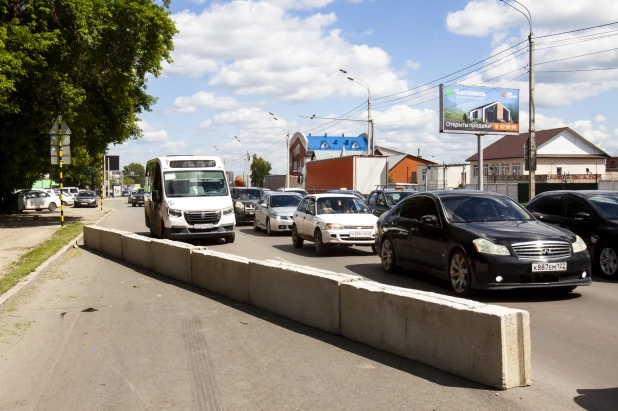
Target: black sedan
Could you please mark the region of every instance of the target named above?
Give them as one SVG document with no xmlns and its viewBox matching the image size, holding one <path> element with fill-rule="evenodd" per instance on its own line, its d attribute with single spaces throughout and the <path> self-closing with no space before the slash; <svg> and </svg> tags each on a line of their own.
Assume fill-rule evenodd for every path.
<svg viewBox="0 0 618 411">
<path fill-rule="evenodd" d="M 74 207 L 98 207 L 99 203 L 98 202 L 98 196 L 92 191 L 82 191 L 75 197 L 74 202 Z"/>
<path fill-rule="evenodd" d="M 144 189 L 140 189 L 131 196 L 131 202 L 133 207 L 135 207 L 139 205 L 144 206 Z"/>
<path fill-rule="evenodd" d="M 406 198 L 380 217 L 377 224 L 376 249 L 381 257 L 383 270 L 390 273 L 395 272 L 400 264 L 449 280 L 455 294 L 462 297 L 470 296 L 473 289 L 497 289 L 555 287 L 559 290 L 567 292 L 583 285 L 590 285 L 590 256 L 582 239 L 569 231 L 539 222 L 526 210 L 508 197 L 500 194 L 478 191 L 451 190 L 414 194 Z"/>
<path fill-rule="evenodd" d="M 618 279 L 618 192 L 612 191 L 585 190 L 587 191 L 552 191 L 539 194 L 532 199 L 525 207 L 540 221 L 566 228 L 581 237 L 587 245 L 595 267 L 595 275 L 597 271 L 610 279 Z"/>
</svg>

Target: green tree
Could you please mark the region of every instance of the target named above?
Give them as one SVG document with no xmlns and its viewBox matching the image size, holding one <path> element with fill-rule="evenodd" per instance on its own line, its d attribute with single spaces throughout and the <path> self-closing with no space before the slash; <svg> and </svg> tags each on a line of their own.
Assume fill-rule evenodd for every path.
<svg viewBox="0 0 618 411">
<path fill-rule="evenodd" d="M 124 181 L 125 185 L 130 184 L 139 184 L 143 187 L 145 179 L 145 168 L 142 164 L 138 163 L 131 163 L 124 166 L 122 172 L 124 177 Z"/>
<path fill-rule="evenodd" d="M 250 176 L 251 180 L 251 185 L 257 187 L 262 187 L 265 176 L 270 174 L 272 167 L 271 163 L 267 161 L 261 157 L 257 156 L 257 154 L 253 154 L 252 161 L 250 168 L 251 174 Z"/>
<path fill-rule="evenodd" d="M 80 179 L 93 173 L 109 143 L 118 143 L 141 137 L 141 131 L 137 125 L 139 113 L 150 110 L 156 99 L 147 93 L 147 78 L 160 75 L 163 61 L 171 62 L 170 53 L 173 48 L 173 36 L 177 32 L 169 10 L 169 0 L 64 0 L 60 1 L 38 0 L 0 0 L 0 123 L 3 127 L 0 142 L 0 199 L 4 199 L 14 188 L 27 188 L 43 174 L 55 171 L 50 163 L 48 131 L 53 120 L 60 114 L 72 130 L 71 141 L 72 163 L 84 163 L 85 171 L 76 171 L 73 178 Z M 72 164 L 62 170 L 69 176 L 72 172 Z"/>
</svg>

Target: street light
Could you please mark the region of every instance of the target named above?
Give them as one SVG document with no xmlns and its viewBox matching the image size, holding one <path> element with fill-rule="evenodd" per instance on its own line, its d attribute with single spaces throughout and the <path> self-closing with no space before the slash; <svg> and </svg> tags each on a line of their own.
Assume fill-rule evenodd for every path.
<svg viewBox="0 0 618 411">
<path fill-rule="evenodd" d="M 367 119 L 368 125 L 368 155 L 374 155 L 373 134 L 373 123 L 371 117 L 371 97 L 369 85 L 363 80 L 357 77 L 352 75 L 348 75 L 347 79 L 363 86 L 367 89 L 368 93 L 368 115 Z M 339 69 L 339 71 L 345 74 L 349 74 L 345 69 Z"/>
<path fill-rule="evenodd" d="M 529 181 L 529 199 L 530 201 L 535 195 L 536 152 L 535 131 L 535 107 L 534 100 L 535 90 L 534 67 L 534 46 L 532 26 L 532 19 L 531 14 L 527 7 L 516 0 L 512 0 L 525 9 L 527 13 L 527 15 L 517 8 L 508 3 L 504 0 L 500 0 L 510 7 L 514 9 L 526 17 L 529 23 L 529 34 L 528 38 L 529 42 L 529 119 L 528 161 Z"/>
<path fill-rule="evenodd" d="M 287 127 L 286 144 L 286 172 L 285 174 L 286 176 L 284 184 L 284 188 L 288 188 L 289 186 L 289 156 L 290 156 L 289 152 L 290 136 L 289 127 L 288 123 L 283 120 L 279 119 L 273 112 L 269 112 L 269 113 L 273 118 L 274 120 L 283 122 L 286 126 Z"/>
</svg>

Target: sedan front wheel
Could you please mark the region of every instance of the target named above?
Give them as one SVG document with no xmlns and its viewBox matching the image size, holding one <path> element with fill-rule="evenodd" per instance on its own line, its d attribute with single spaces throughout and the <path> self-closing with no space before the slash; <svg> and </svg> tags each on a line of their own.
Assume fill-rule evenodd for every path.
<svg viewBox="0 0 618 411">
<path fill-rule="evenodd" d="M 599 267 L 601 271 L 606 277 L 614 279 L 618 277 L 617 273 L 618 269 L 618 255 L 613 247 L 607 245 L 603 245 L 599 251 L 597 260 Z"/>
<path fill-rule="evenodd" d="M 449 278 L 453 290 L 457 296 L 465 298 L 471 295 L 472 291 L 471 284 L 472 286 L 472 279 L 471 270 L 466 255 L 460 251 L 455 251 L 451 257 L 449 268 Z"/>
<path fill-rule="evenodd" d="M 390 238 L 386 237 L 383 240 L 381 248 L 381 261 L 383 270 L 388 273 L 395 273 L 397 270 L 397 261 L 394 248 L 393 243 Z"/>
</svg>

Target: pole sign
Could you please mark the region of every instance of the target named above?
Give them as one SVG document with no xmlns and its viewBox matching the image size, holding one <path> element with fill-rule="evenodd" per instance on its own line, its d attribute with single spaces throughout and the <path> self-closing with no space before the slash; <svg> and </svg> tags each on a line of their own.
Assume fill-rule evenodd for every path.
<svg viewBox="0 0 618 411">
<path fill-rule="evenodd" d="M 448 85 L 440 84 L 440 132 L 445 133 L 515 135 L 519 134 L 519 90 L 515 89 L 490 88 L 459 85 Z"/>
</svg>

